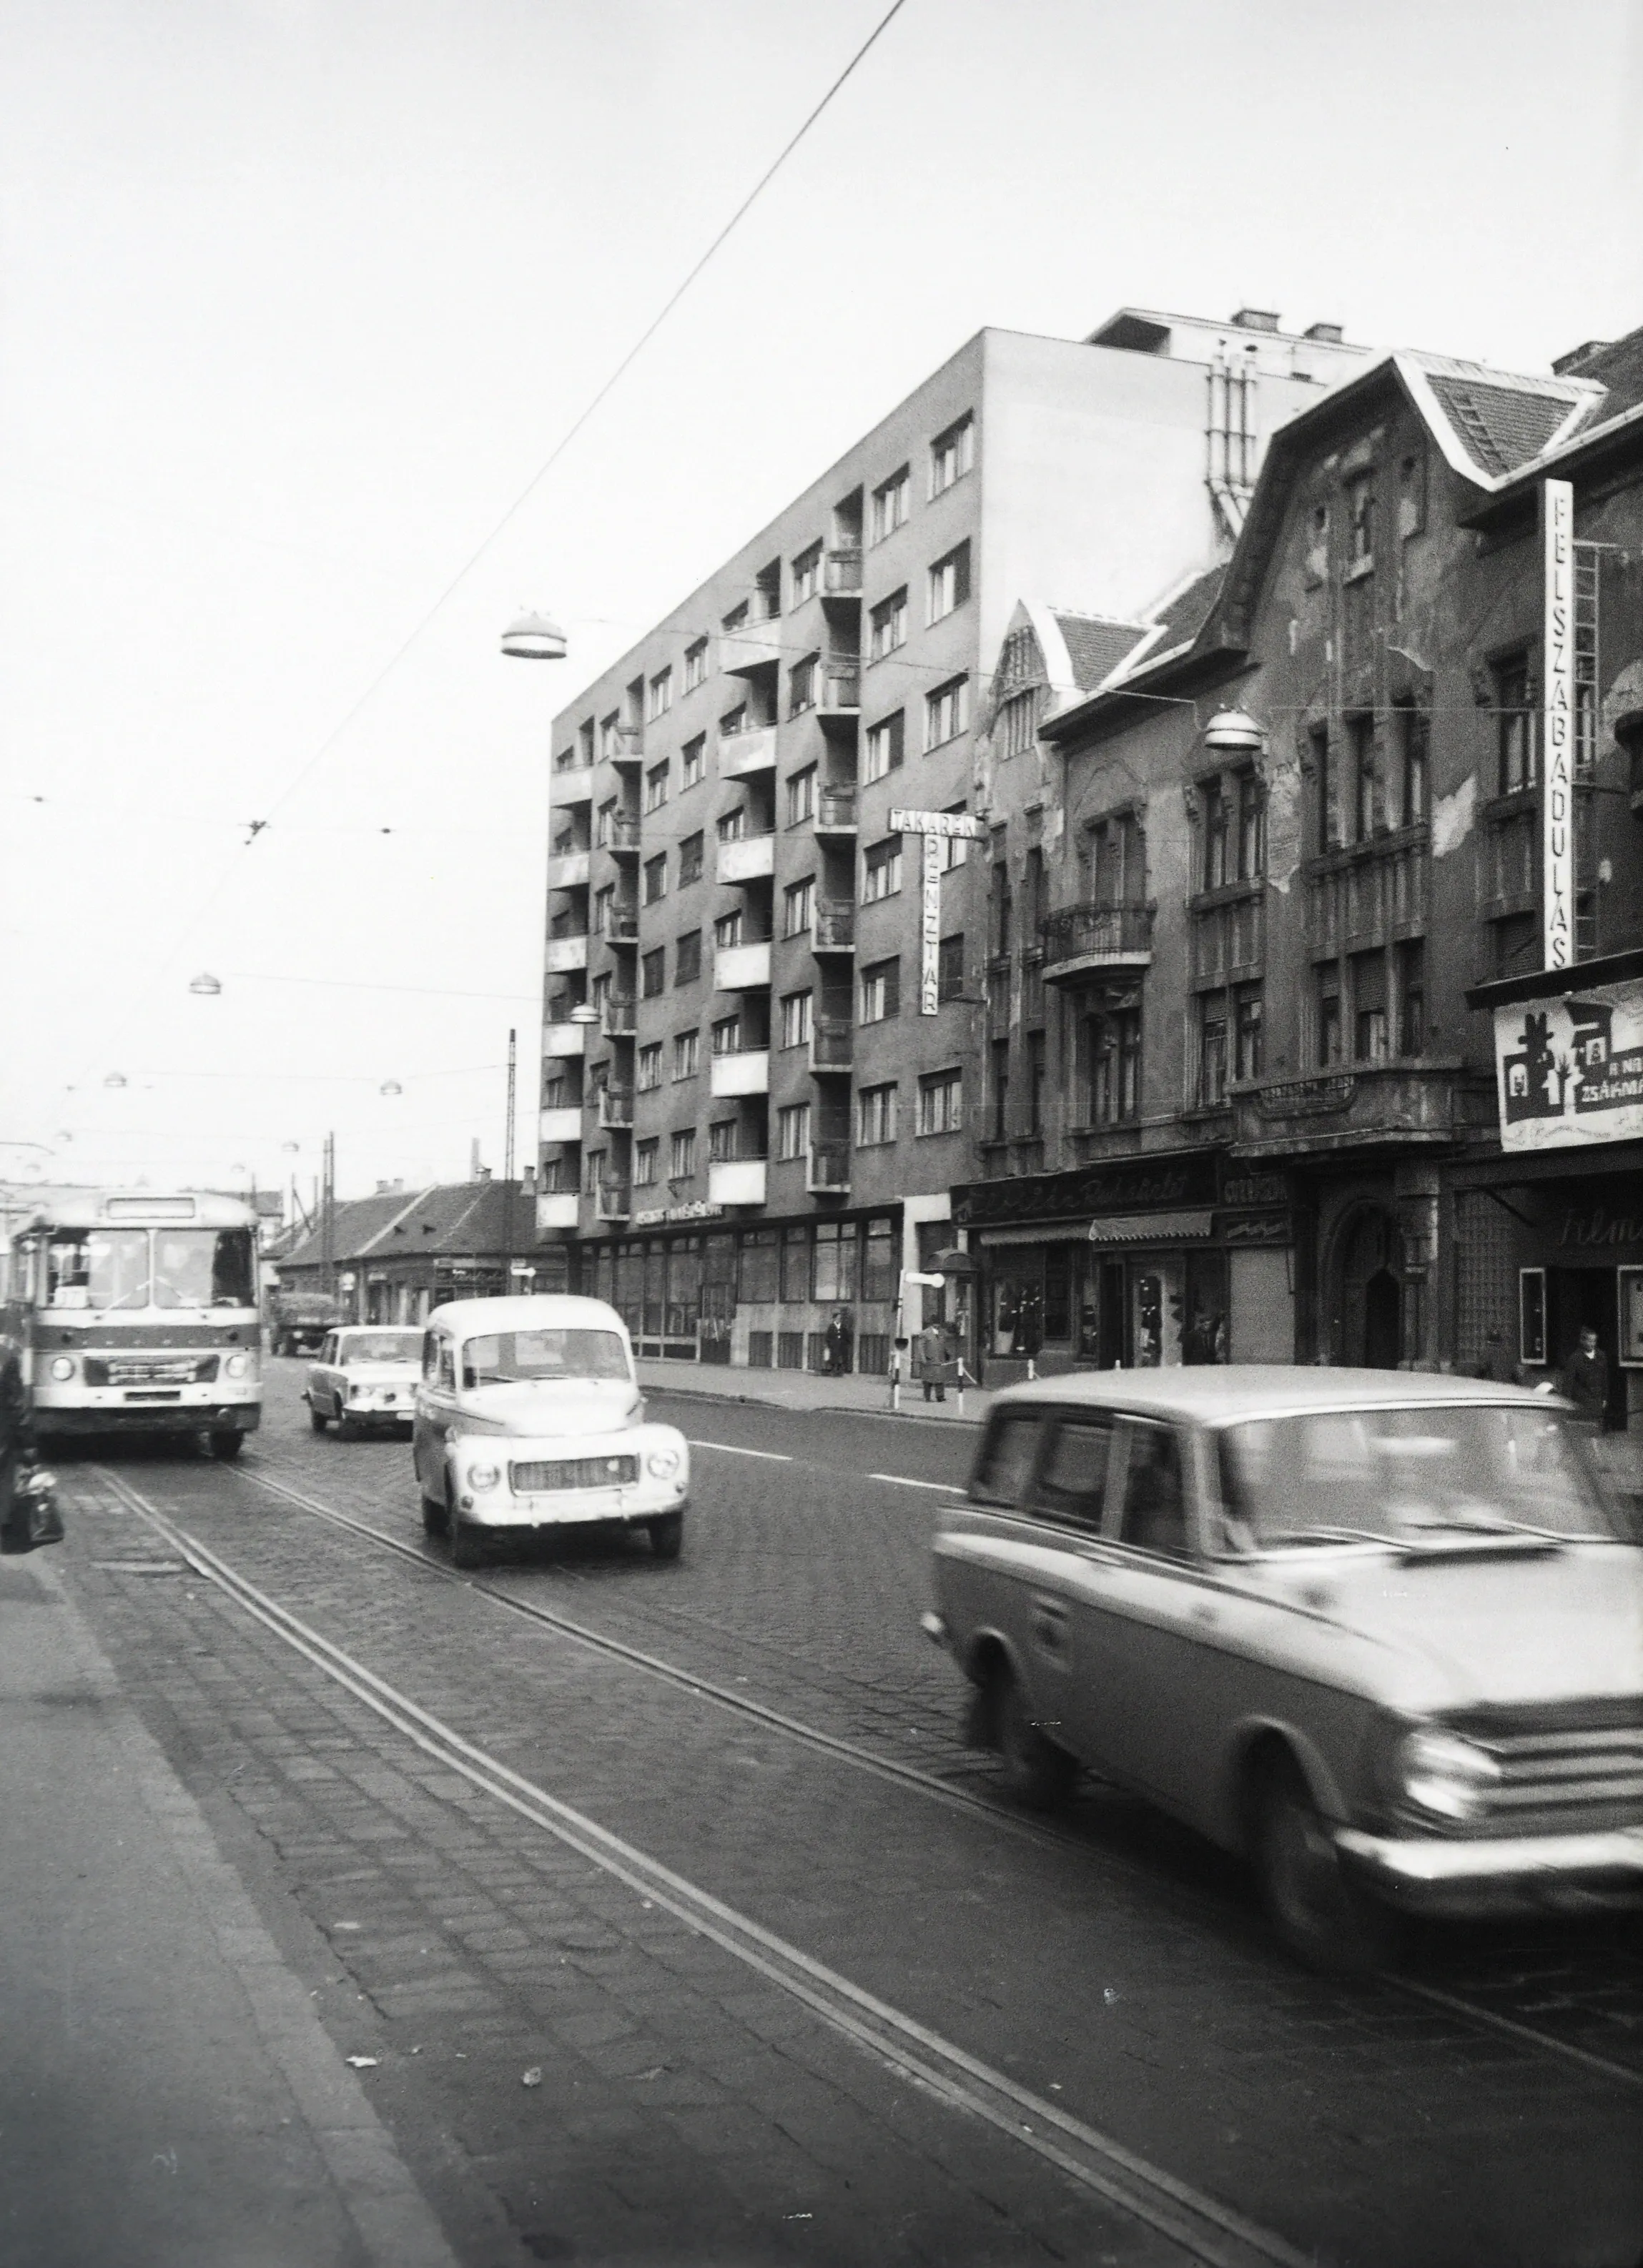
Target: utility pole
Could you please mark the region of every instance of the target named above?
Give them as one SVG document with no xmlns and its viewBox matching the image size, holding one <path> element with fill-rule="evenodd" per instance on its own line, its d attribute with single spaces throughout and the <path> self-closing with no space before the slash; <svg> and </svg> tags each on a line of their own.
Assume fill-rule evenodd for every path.
<svg viewBox="0 0 1643 2268">
<path fill-rule="evenodd" d="M 327 1292 L 334 1299 L 336 1292 L 335 1237 L 335 1133 L 328 1133 L 323 1144 L 321 1175 L 321 1252 Z"/>
<path fill-rule="evenodd" d="M 515 1161 L 516 1071 L 517 1033 L 512 1027 L 508 1035 L 506 1104 L 504 1155 L 504 1295 L 512 1292 L 513 1200 L 513 1179 Z"/>
</svg>

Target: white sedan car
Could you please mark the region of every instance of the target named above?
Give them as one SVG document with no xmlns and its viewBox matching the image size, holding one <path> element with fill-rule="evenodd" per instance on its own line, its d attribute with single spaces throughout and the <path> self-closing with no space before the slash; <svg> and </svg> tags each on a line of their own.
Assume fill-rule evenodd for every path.
<svg viewBox="0 0 1643 2268">
<path fill-rule="evenodd" d="M 454 1565 L 477 1565 L 487 1535 L 577 1523 L 645 1528 L 659 1559 L 678 1558 L 689 1486 L 689 1446 L 676 1428 L 646 1422 L 628 1332 L 616 1311 L 601 1301 L 564 1294 L 456 1301 L 430 1315 L 416 1404 L 413 1455 L 426 1531 L 448 1535 Z"/>
<path fill-rule="evenodd" d="M 350 1327 L 329 1330 L 309 1372 L 304 1395 L 313 1431 L 323 1432 L 328 1423 L 335 1423 L 339 1439 L 350 1439 L 371 1430 L 409 1427 L 413 1420 L 416 1385 L 420 1377 L 423 1334 L 419 1329 Z"/>
</svg>

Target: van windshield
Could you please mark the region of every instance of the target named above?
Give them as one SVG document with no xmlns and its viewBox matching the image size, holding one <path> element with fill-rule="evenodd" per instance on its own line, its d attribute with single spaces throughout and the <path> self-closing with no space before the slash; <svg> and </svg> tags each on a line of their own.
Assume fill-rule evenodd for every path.
<svg viewBox="0 0 1643 2268">
<path fill-rule="evenodd" d="M 1522 1406 L 1424 1407 L 1330 1411 L 1231 1425 L 1220 1436 L 1222 1491 L 1228 1511 L 1258 1549 L 1367 1540 L 1417 1547 L 1468 1533 L 1613 1540 L 1616 1534 L 1571 1432 L 1557 1413 Z"/>
<path fill-rule="evenodd" d="M 462 1350 L 464 1387 L 521 1381 L 587 1380 L 630 1381 L 630 1374 L 624 1342 L 615 1332 L 572 1328 L 532 1329 L 483 1335 L 468 1341 Z"/>
</svg>

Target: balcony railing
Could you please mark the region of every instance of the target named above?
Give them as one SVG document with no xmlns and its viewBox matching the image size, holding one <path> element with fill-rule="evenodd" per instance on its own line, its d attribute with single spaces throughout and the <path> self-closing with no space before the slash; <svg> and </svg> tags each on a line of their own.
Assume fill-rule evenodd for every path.
<svg viewBox="0 0 1643 2268">
<path fill-rule="evenodd" d="M 823 712 L 855 712 L 860 706 L 860 670 L 857 664 L 830 665 L 822 671 L 819 706 Z"/>
<path fill-rule="evenodd" d="M 1143 968 L 1151 963 L 1153 922 L 1153 909 L 1144 904 L 1102 903 L 1065 907 L 1050 915 L 1042 924 L 1044 950 L 1043 976 L 1047 982 L 1064 982 L 1087 972 L 1111 968 Z"/>
<path fill-rule="evenodd" d="M 714 990 L 724 991 L 742 990 L 767 986 L 770 983 L 770 942 L 767 939 L 717 948 L 714 961 Z"/>
<path fill-rule="evenodd" d="M 639 916 L 637 907 L 613 906 L 605 910 L 601 925 L 601 932 L 607 943 L 613 945 L 630 945 L 638 942 Z"/>
<path fill-rule="evenodd" d="M 643 726 L 634 724 L 625 724 L 615 727 L 606 744 L 604 752 L 608 760 L 615 764 L 635 763 L 643 760 L 645 738 Z"/>
<path fill-rule="evenodd" d="M 605 821 L 605 830 L 600 839 L 600 846 L 615 855 L 622 856 L 637 852 L 640 847 L 640 821 L 637 816 L 618 813 Z"/>
<path fill-rule="evenodd" d="M 623 996 L 606 996 L 600 1003 L 600 1026 L 604 1035 L 608 1038 L 630 1037 L 636 1033 L 637 1003 L 633 998 Z"/>
<path fill-rule="evenodd" d="M 809 1068 L 815 1074 L 849 1074 L 853 1064 L 853 1026 L 848 1018 L 823 1016 L 814 1020 L 810 1041 Z"/>
<path fill-rule="evenodd" d="M 578 1058 L 586 1055 L 586 1028 L 582 1023 L 549 1020 L 544 1023 L 542 1049 L 545 1057 L 556 1060 Z"/>
<path fill-rule="evenodd" d="M 578 1214 L 578 1196 L 575 1190 L 539 1192 L 535 1200 L 535 1221 L 538 1235 L 558 1230 L 577 1228 Z"/>
<path fill-rule="evenodd" d="M 634 1114 L 634 1092 L 631 1087 L 607 1086 L 600 1090 L 599 1099 L 599 1123 L 602 1129 L 631 1129 Z"/>
<path fill-rule="evenodd" d="M 829 596 L 859 596 L 862 587 L 862 552 L 860 548 L 840 548 L 828 550 L 823 562 L 823 594 Z"/>
<path fill-rule="evenodd" d="M 544 1143 L 576 1143 L 581 1140 L 582 1112 L 580 1104 L 561 1105 L 543 1107 L 540 1113 L 538 1138 Z"/>
<path fill-rule="evenodd" d="M 767 1049 L 726 1049 L 712 1056 L 711 1063 L 710 1094 L 715 1099 L 768 1094 L 770 1086 L 770 1057 Z"/>
<path fill-rule="evenodd" d="M 768 1160 L 763 1157 L 710 1160 L 708 1169 L 710 1202 L 728 1205 L 763 1205 L 767 1200 Z"/>
<path fill-rule="evenodd" d="M 777 728 L 772 725 L 748 726 L 739 732 L 720 736 L 718 743 L 718 770 L 722 778 L 742 778 L 775 770 Z"/>
<path fill-rule="evenodd" d="M 846 1195 L 850 1189 L 850 1145 L 846 1142 L 813 1145 L 808 1153 L 806 1187 L 809 1194 Z"/>
<path fill-rule="evenodd" d="M 1425 1147 L 1446 1145 L 1494 1123 L 1494 1080 L 1452 1062 L 1407 1060 L 1330 1067 L 1311 1077 L 1273 1081 L 1232 1090 L 1234 1152 L 1248 1155 L 1295 1152 L 1325 1152 L 1360 1146 Z"/>
<path fill-rule="evenodd" d="M 814 834 L 820 837 L 853 836 L 858 831 L 857 792 L 853 785 L 823 786 L 819 792 L 813 825 Z"/>
<path fill-rule="evenodd" d="M 543 965 L 546 972 L 555 974 L 583 970 L 587 967 L 588 939 L 586 932 L 549 936 L 545 944 Z"/>
<path fill-rule="evenodd" d="M 631 1185 L 628 1180 L 601 1180 L 598 1186 L 596 1196 L 597 1214 L 600 1219 L 616 1222 L 627 1221 L 631 1212 Z"/>
<path fill-rule="evenodd" d="M 562 768 L 556 766 L 550 776 L 549 802 L 552 808 L 570 807 L 591 801 L 593 768 L 591 763 L 574 763 Z"/>
<path fill-rule="evenodd" d="M 812 951 L 818 954 L 825 952 L 853 952 L 855 946 L 855 927 L 856 906 L 852 901 L 818 900 L 814 907 L 813 919 Z"/>
<path fill-rule="evenodd" d="M 720 841 L 717 847 L 716 876 L 721 885 L 740 884 L 771 877 L 774 871 L 774 832 L 767 832 Z"/>
<path fill-rule="evenodd" d="M 589 878 L 589 853 L 586 850 L 566 849 L 551 853 L 548 862 L 547 882 L 549 889 L 563 890 L 586 886 Z"/>
<path fill-rule="evenodd" d="M 759 621 L 749 621 L 721 635 L 718 644 L 718 665 L 721 671 L 729 674 L 745 674 L 778 664 L 782 656 L 782 636 L 778 619 L 770 617 Z"/>
</svg>

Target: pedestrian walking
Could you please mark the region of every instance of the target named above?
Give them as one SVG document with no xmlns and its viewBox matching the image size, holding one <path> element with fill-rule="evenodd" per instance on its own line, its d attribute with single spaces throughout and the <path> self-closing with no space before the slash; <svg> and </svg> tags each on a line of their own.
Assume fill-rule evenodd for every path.
<svg viewBox="0 0 1643 2268">
<path fill-rule="evenodd" d="M 835 1310 L 825 1329 L 822 1365 L 824 1374 L 834 1376 L 847 1375 L 851 1368 L 851 1336 L 850 1320 L 847 1310 L 841 1307 Z"/>
<path fill-rule="evenodd" d="M 1602 1429 L 1609 1392 L 1609 1373 L 1607 1358 L 1598 1344 L 1596 1329 L 1589 1325 L 1580 1328 L 1578 1345 L 1566 1359 L 1559 1381 L 1561 1393 L 1574 1404 L 1579 1416 L 1597 1430 Z"/>
</svg>

